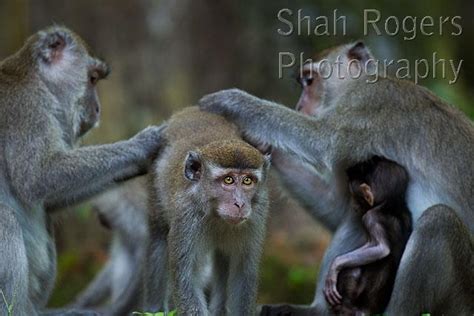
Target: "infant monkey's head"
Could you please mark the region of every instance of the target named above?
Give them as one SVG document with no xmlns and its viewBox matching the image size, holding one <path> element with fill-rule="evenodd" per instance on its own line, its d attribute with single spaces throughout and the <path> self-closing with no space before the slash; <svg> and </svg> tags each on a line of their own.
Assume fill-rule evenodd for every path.
<svg viewBox="0 0 474 316">
<path fill-rule="evenodd" d="M 353 201 L 357 209 L 364 213 L 370 209 L 382 204 L 389 205 L 399 205 L 404 203 L 408 180 L 408 175 L 406 171 L 403 167 L 392 161 L 378 156 L 375 156 L 367 161 L 358 164 L 348 169 L 347 172 L 349 187 Z"/>
</svg>

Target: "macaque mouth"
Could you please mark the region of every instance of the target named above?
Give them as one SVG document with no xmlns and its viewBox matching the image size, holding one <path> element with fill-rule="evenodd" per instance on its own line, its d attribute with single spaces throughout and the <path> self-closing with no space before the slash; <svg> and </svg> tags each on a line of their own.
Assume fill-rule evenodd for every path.
<svg viewBox="0 0 474 316">
<path fill-rule="evenodd" d="M 247 219 L 246 217 L 242 217 L 238 216 L 235 217 L 231 216 L 222 216 L 223 219 L 228 223 L 234 225 L 238 225 L 246 221 Z"/>
<path fill-rule="evenodd" d="M 234 215 L 219 213 L 219 216 L 226 222 L 232 225 L 238 225 L 244 222 L 249 218 L 248 216 L 238 215 Z"/>
</svg>

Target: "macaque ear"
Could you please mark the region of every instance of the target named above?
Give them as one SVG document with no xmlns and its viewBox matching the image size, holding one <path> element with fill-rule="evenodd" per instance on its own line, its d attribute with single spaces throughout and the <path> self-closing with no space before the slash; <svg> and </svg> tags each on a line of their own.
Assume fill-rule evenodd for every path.
<svg viewBox="0 0 474 316">
<path fill-rule="evenodd" d="M 187 156 L 185 162 L 185 166 L 184 175 L 188 180 L 193 181 L 198 181 L 200 178 L 202 174 L 202 162 L 200 154 L 196 152 L 192 151 L 187 154 Z"/>
<path fill-rule="evenodd" d="M 364 198 L 368 204 L 372 207 L 374 204 L 374 196 L 370 186 L 365 183 L 362 183 L 359 187 L 360 191 L 361 191 Z"/>
<path fill-rule="evenodd" d="M 373 59 L 372 55 L 368 49 L 362 41 L 360 41 L 356 43 L 350 48 L 349 49 L 347 55 L 349 59 L 350 60 L 354 59 L 358 60 L 362 63 L 366 63 L 369 59 Z"/>
<path fill-rule="evenodd" d="M 271 165 L 271 156 L 272 158 L 271 152 L 269 153 L 264 154 L 264 161 L 263 168 L 264 170 L 268 170 Z"/>
<path fill-rule="evenodd" d="M 68 46 L 72 44 L 73 40 L 71 36 L 68 31 L 61 28 L 54 27 L 44 31 L 39 32 L 39 38 L 37 44 L 38 51 L 39 55 L 44 62 L 49 65 L 53 65 L 59 62 L 64 59 L 65 55 L 65 51 Z"/>
</svg>

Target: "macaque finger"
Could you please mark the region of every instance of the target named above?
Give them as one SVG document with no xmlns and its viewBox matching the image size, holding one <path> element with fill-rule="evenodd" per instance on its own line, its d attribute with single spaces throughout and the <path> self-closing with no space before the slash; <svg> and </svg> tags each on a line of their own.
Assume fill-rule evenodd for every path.
<svg viewBox="0 0 474 316">
<path fill-rule="evenodd" d="M 338 304 L 336 299 L 333 294 L 332 289 L 332 285 L 330 281 L 328 281 L 324 292 L 327 300 L 330 305 L 333 306 L 337 305 Z"/>
<path fill-rule="evenodd" d="M 336 294 L 332 291 L 331 290 L 331 295 L 333 303 L 333 305 L 340 305 L 340 302 L 335 295 Z"/>
<path fill-rule="evenodd" d="M 327 302 L 332 306 L 333 305 L 333 301 L 332 303 L 331 298 L 327 289 L 326 289 L 322 292 L 324 292 L 324 295 Z"/>
<path fill-rule="evenodd" d="M 342 297 L 338 291 L 337 288 L 336 284 L 334 287 L 334 294 L 338 301 L 340 303 L 342 299 Z"/>
</svg>

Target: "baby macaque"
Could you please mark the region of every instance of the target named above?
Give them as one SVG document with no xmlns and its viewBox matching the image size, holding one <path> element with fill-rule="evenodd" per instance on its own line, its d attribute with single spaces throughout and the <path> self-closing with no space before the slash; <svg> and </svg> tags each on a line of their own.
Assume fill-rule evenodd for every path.
<svg viewBox="0 0 474 316">
<path fill-rule="evenodd" d="M 366 232 L 367 240 L 365 244 L 350 252 L 337 256 L 332 263 L 326 281 L 324 292 L 326 299 L 334 312 L 344 315 L 355 315 L 383 313 L 389 301 L 399 263 L 412 229 L 412 223 L 411 214 L 405 202 L 405 196 L 408 180 L 408 176 L 406 170 L 396 163 L 380 157 L 374 157 L 368 161 L 358 164 L 348 169 L 347 173 L 354 211 L 361 219 Z"/>
<path fill-rule="evenodd" d="M 180 315 L 249 315 L 255 314 L 255 305 L 259 264 L 265 232 L 268 207 L 266 177 L 270 161 L 268 156 L 264 156 L 255 148 L 243 141 L 236 126 L 218 115 L 200 111 L 197 107 L 190 107 L 172 116 L 167 125 L 166 138 L 168 145 L 158 159 L 153 169 L 151 192 L 150 229 L 151 242 L 145 270 L 145 306 L 148 311 L 170 311 L 168 293 L 173 292 L 173 305 Z M 212 263 L 210 296 L 206 297 L 204 277 L 210 258 Z"/>
</svg>

